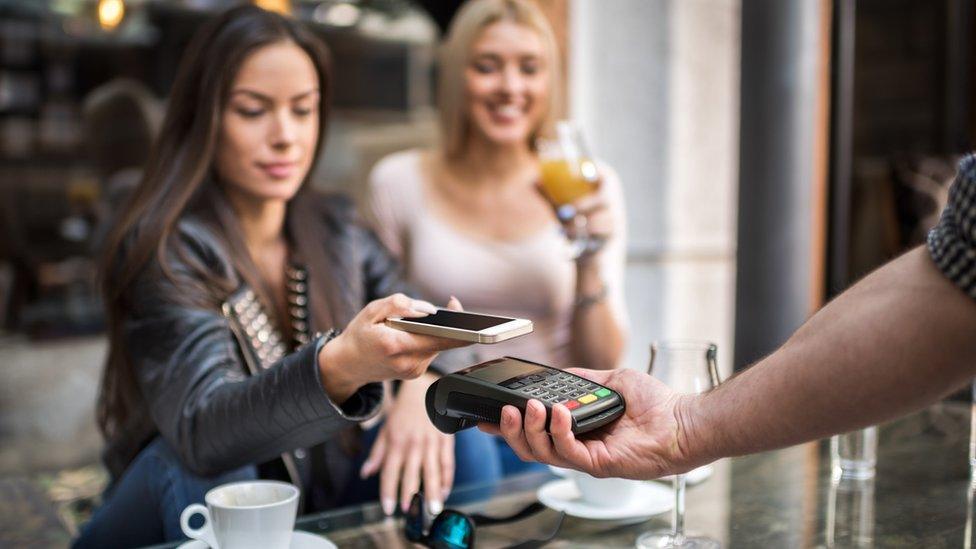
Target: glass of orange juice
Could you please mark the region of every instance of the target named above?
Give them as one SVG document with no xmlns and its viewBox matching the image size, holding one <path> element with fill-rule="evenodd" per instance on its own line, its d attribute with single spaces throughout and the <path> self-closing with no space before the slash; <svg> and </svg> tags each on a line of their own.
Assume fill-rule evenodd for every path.
<svg viewBox="0 0 976 549">
<path fill-rule="evenodd" d="M 540 184 L 544 194 L 553 205 L 561 221 L 574 220 L 575 236 L 571 241 L 575 257 L 597 250 L 602 242 L 590 238 L 586 231 L 586 218 L 575 211 L 571 206 L 573 202 L 596 191 L 599 185 L 599 178 L 596 165 L 586 146 L 579 127 L 569 121 L 560 121 L 555 124 L 555 135 L 537 139 L 537 148 L 540 164 Z"/>
</svg>

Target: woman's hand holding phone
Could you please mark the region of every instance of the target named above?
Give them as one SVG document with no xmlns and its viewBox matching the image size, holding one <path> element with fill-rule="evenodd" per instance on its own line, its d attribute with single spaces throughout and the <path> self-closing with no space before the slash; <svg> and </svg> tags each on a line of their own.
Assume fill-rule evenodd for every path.
<svg viewBox="0 0 976 549">
<path fill-rule="evenodd" d="M 371 302 L 359 312 L 340 335 L 323 346 L 319 354 L 319 365 L 323 386 L 333 402 L 342 403 L 360 387 L 368 383 L 394 379 L 414 379 L 424 373 L 432 361 L 440 351 L 466 346 L 468 342 L 408 333 L 385 326 L 386 319 L 391 316 L 400 316 L 406 318 L 418 318 L 436 312 L 436 307 L 425 301 L 412 299 L 403 294 L 396 294 Z M 461 304 L 454 298 L 447 307 L 454 310 L 461 310 Z"/>
</svg>

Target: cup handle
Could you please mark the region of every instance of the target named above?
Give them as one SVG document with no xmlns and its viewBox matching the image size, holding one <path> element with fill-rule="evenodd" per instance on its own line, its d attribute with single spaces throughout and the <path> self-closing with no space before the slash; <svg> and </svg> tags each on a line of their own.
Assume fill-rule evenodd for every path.
<svg viewBox="0 0 976 549">
<path fill-rule="evenodd" d="M 211 519 L 209 511 L 205 505 L 195 503 L 186 507 L 181 514 L 180 521 L 181 528 L 184 534 L 190 538 L 205 542 L 208 546 L 214 549 L 219 549 L 213 532 Z M 204 524 L 198 529 L 191 528 L 189 524 L 190 517 L 198 513 L 204 517 Z"/>
</svg>

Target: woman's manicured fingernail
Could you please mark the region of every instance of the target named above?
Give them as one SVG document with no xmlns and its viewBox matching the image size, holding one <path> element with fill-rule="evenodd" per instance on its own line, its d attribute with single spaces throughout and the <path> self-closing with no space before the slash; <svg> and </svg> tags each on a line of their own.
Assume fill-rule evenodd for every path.
<svg viewBox="0 0 976 549">
<path fill-rule="evenodd" d="M 388 498 L 384 498 L 381 502 L 381 506 L 385 515 L 389 516 L 393 515 L 395 508 L 395 500 Z"/>
<path fill-rule="evenodd" d="M 428 302 L 421 300 L 413 300 L 411 307 L 414 311 L 421 312 L 429 314 L 434 314 L 437 312 L 437 308 L 432 304 Z"/>
<path fill-rule="evenodd" d="M 437 515 L 441 513 L 443 509 L 443 503 L 438 500 L 431 500 L 427 502 L 431 515 Z"/>
</svg>

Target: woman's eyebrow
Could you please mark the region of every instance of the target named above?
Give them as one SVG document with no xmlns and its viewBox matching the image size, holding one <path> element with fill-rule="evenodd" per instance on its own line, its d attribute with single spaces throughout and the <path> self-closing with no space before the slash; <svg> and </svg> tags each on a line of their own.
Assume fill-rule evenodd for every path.
<svg viewBox="0 0 976 549">
<path fill-rule="evenodd" d="M 472 60 L 476 61 L 483 60 L 501 60 L 506 57 L 506 55 L 492 51 L 477 52 L 472 56 Z M 542 58 L 542 55 L 533 51 L 525 51 L 523 52 L 517 52 L 512 56 L 521 60 L 532 59 L 538 59 Z"/>
<path fill-rule="evenodd" d="M 244 94 L 265 102 L 273 102 L 273 100 L 270 96 L 248 88 L 237 88 L 232 90 L 231 95 L 238 94 Z M 290 98 L 292 101 L 304 98 L 319 92 L 319 88 L 314 88 L 307 91 L 297 94 Z"/>
<path fill-rule="evenodd" d="M 298 94 L 294 95 L 291 99 L 292 101 L 301 99 L 318 93 L 320 89 L 316 87 L 305 92 Z"/>
</svg>

